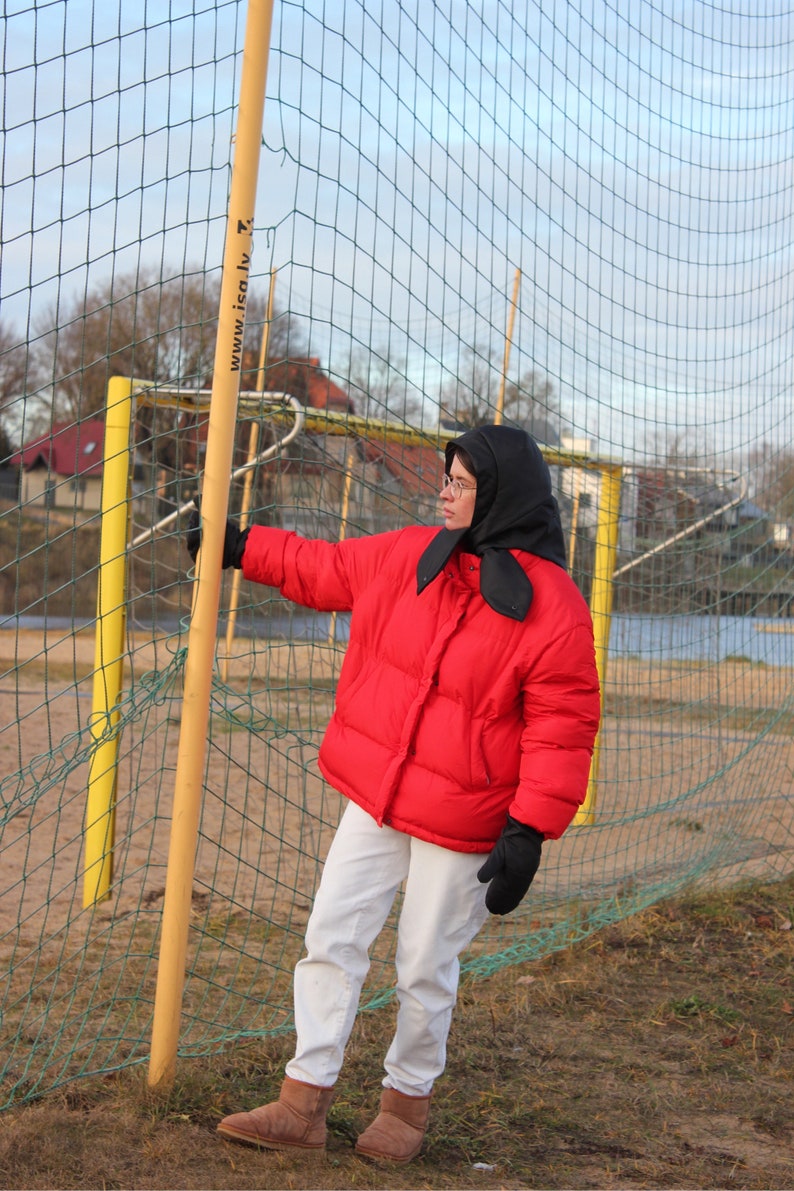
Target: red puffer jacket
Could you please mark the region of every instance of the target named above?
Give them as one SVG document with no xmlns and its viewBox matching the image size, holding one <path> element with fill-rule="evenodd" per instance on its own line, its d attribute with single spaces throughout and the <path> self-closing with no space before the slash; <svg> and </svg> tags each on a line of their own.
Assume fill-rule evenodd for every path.
<svg viewBox="0 0 794 1191">
<path fill-rule="evenodd" d="M 498 839 L 508 814 L 553 839 L 564 831 L 584 798 L 600 709 L 591 617 L 578 588 L 559 565 L 522 551 L 513 551 L 532 582 L 535 598 L 524 622 L 511 620 L 490 608 L 479 592 L 479 558 L 469 554 L 455 554 L 438 577 L 417 597 L 416 562 L 437 529 L 418 527 L 337 543 L 304 539 L 288 531 L 253 526 L 242 559 L 244 577 L 279 588 L 289 600 L 321 610 L 352 610 L 350 639 L 338 684 L 335 709 L 319 752 L 319 766 L 328 782 L 371 814 L 378 822 L 457 851 L 487 853 Z"/>
</svg>

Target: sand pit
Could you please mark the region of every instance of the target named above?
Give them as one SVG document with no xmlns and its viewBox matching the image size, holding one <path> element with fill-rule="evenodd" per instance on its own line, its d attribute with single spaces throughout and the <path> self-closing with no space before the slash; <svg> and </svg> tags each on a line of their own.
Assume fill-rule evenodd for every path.
<svg viewBox="0 0 794 1191">
<path fill-rule="evenodd" d="M 777 723 L 789 692 L 790 672 L 735 661 L 712 667 L 618 661 L 610 662 L 599 758 L 597 801 L 593 825 L 570 830 L 560 843 L 548 846 L 543 878 L 550 895 L 568 897 L 597 889 L 602 893 L 689 867 L 696 852 L 718 869 L 738 861 L 738 836 L 745 854 L 774 864 L 775 854 L 791 848 L 794 757 L 790 711 Z M 341 655 L 326 646 L 239 641 L 224 667 L 228 684 L 214 696 L 196 870 L 197 887 L 232 905 L 285 914 L 283 900 L 310 899 L 318 867 L 340 810 L 340 798 L 321 783 L 315 755 L 328 714 Z M 51 928 L 74 915 L 81 896 L 81 845 L 88 775 L 94 638 L 90 630 L 53 638 L 32 632 L 0 634 L 0 756 L 6 776 L 20 771 L 3 837 L 4 871 L 12 877 L 0 894 L 0 910 L 23 921 L 30 935 L 44 913 Z M 125 667 L 125 690 L 137 696 L 120 738 L 117 793 L 115 883 L 108 911 L 127 913 L 162 890 L 165 880 L 181 709 L 181 679 L 173 660 L 186 638 L 133 639 Z"/>
</svg>

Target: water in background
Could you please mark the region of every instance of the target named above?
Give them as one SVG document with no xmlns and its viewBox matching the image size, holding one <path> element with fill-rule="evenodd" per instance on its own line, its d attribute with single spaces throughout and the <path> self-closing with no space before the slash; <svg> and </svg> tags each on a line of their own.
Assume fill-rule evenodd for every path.
<svg viewBox="0 0 794 1191">
<path fill-rule="evenodd" d="M 609 642 L 609 656 L 633 657 L 643 660 L 671 660 L 715 662 L 731 659 L 743 660 L 775 666 L 794 666 L 794 619 L 764 618 L 717 615 L 687 615 L 671 617 L 647 615 L 616 614 L 612 617 Z"/>
<path fill-rule="evenodd" d="M 660 616 L 635 614 L 613 614 L 610 625 L 609 656 L 651 661 L 667 660 L 712 663 L 731 659 L 776 666 L 794 666 L 794 618 L 787 619 L 715 615 Z M 293 634 L 314 640 L 326 638 L 330 630 L 331 617 L 319 615 L 294 618 Z M 335 640 L 342 642 L 348 639 L 349 618 L 339 614 L 336 619 Z M 271 626 L 271 635 L 280 635 Z M 284 624 L 284 636 L 290 630 Z"/>
<path fill-rule="evenodd" d="M 775 666 L 794 666 L 794 618 L 763 618 L 717 615 L 660 616 L 622 613 L 612 615 L 609 643 L 609 656 L 652 661 L 670 660 L 700 662 L 715 662 L 732 659 Z M 327 641 L 333 624 L 330 614 L 299 611 L 292 614 L 274 615 L 265 620 L 248 622 L 242 617 L 237 623 L 237 636 L 242 637 L 288 639 L 303 641 Z M 0 631 L 16 632 L 21 629 L 76 630 L 85 628 L 94 622 L 89 619 L 79 622 L 64 618 L 20 617 L 0 618 Z M 341 613 L 335 617 L 334 638 L 338 644 L 346 642 L 349 635 L 349 616 Z M 154 627 L 155 635 L 178 632 L 179 624 L 160 622 Z M 219 638 L 225 636 L 226 626 L 222 617 L 218 629 Z M 151 632 L 152 625 L 130 625 Z"/>
</svg>

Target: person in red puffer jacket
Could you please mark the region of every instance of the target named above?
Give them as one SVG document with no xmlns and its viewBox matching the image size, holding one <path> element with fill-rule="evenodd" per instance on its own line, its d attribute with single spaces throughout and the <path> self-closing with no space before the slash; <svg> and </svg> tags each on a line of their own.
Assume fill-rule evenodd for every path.
<svg viewBox="0 0 794 1191">
<path fill-rule="evenodd" d="M 323 611 L 351 611 L 350 637 L 318 763 L 326 780 L 349 800 L 326 860 L 306 934 L 306 955 L 295 968 L 296 1052 L 287 1066 L 279 1101 L 225 1118 L 217 1128 L 224 1137 L 270 1148 L 323 1148 L 326 1117 L 369 965 L 369 951 L 402 887 L 396 958 L 398 1014 L 395 1034 L 386 1057 L 380 1113 L 355 1144 L 360 1155 L 403 1163 L 418 1154 L 426 1130 L 433 1084 L 445 1067 L 447 1038 L 457 992 L 459 958 L 489 915 L 512 912 L 527 892 L 540 862 L 542 842 L 562 835 L 585 796 L 601 707 L 590 613 L 566 569 L 564 539 L 547 467 L 533 438 L 515 427 L 485 426 L 467 432 L 446 447 L 446 476 L 441 493 L 444 529 L 415 527 L 334 544 L 269 527 L 227 525 L 223 565 L 240 567 L 246 578 L 276 587 L 291 601 Z M 201 533 L 194 521 L 187 546 L 195 558 Z"/>
</svg>

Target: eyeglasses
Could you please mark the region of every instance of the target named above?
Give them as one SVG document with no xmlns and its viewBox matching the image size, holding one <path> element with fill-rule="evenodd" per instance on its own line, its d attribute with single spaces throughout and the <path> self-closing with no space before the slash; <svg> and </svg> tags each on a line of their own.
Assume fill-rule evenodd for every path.
<svg viewBox="0 0 794 1191">
<path fill-rule="evenodd" d="M 464 484 L 459 480 L 445 474 L 443 478 L 442 492 L 450 489 L 453 499 L 459 499 L 464 492 L 472 492 L 476 491 L 476 485 L 469 486 Z"/>
</svg>

